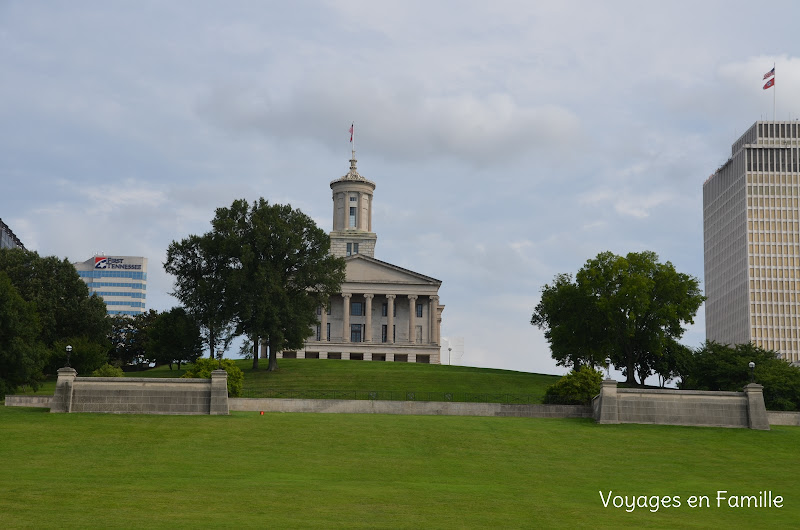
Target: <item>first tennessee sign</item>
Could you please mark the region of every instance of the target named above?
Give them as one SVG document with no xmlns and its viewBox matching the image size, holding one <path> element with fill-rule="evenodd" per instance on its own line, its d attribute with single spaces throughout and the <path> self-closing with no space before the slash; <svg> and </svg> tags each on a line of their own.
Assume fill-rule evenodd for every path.
<svg viewBox="0 0 800 530">
<path fill-rule="evenodd" d="M 107 257 L 95 256 L 94 261 L 94 269 L 102 269 L 100 270 L 111 269 L 142 270 L 142 264 L 125 263 L 124 258 Z"/>
</svg>

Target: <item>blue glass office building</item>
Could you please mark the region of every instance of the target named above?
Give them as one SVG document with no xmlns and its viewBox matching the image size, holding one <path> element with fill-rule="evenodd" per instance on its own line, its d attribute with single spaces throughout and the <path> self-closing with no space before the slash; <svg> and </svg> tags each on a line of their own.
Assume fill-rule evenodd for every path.
<svg viewBox="0 0 800 530">
<path fill-rule="evenodd" d="M 120 314 L 134 316 L 145 312 L 146 302 L 147 268 L 147 258 L 128 256 L 104 256 L 97 255 L 85 261 L 74 264 L 79 275 L 87 284 L 91 293 L 102 297 L 106 304 L 108 314 L 113 315 Z"/>
</svg>

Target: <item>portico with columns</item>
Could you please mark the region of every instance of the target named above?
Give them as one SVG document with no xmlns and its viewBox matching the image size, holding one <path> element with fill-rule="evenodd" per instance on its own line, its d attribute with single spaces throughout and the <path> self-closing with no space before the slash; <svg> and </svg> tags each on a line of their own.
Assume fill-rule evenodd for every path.
<svg viewBox="0 0 800 530">
<path fill-rule="evenodd" d="M 330 233 L 332 254 L 344 257 L 346 262 L 346 280 L 341 286 L 341 293 L 332 297 L 327 307 L 318 308 L 318 323 L 311 333 L 302 351 L 278 353 L 278 357 L 440 363 L 440 343 L 442 314 L 444 307 L 440 302 L 438 292 L 442 281 L 374 258 L 377 236 L 372 230 L 372 203 L 375 184 L 358 174 L 354 151 L 349 173 L 330 183 L 333 203 L 333 229 Z"/>
</svg>

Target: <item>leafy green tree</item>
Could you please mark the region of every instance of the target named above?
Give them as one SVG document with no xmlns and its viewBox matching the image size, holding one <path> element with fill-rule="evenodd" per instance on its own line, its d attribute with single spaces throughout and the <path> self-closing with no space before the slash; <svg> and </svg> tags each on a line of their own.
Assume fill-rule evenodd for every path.
<svg viewBox="0 0 800 530">
<path fill-rule="evenodd" d="M 250 205 L 244 200 L 235 200 L 229 208 L 219 208 L 212 223 L 212 232 L 227 259 L 228 267 L 225 273 L 225 295 L 228 299 L 239 333 L 249 336 L 257 349 L 258 340 L 264 340 L 269 350 L 269 370 L 277 369 L 277 351 L 302 347 L 316 321 L 316 308 L 327 303 L 330 296 L 338 292 L 345 273 L 345 260 L 329 254 L 330 242 L 328 235 L 316 225 L 311 218 L 288 205 L 270 204 L 262 198 Z M 258 369 L 258 354 L 253 358 L 253 368 Z"/>
<path fill-rule="evenodd" d="M 675 345 L 684 332 L 684 324 L 690 324 L 704 298 L 699 288 L 699 281 L 690 275 L 678 273 L 670 262 L 659 263 L 656 253 L 646 251 L 619 256 L 605 252 L 590 260 L 579 270 L 573 283 L 568 275 L 557 276 L 554 284 L 543 288 L 542 299 L 534 311 L 531 322 L 544 330 L 555 359 L 566 366 L 584 363 L 596 366 L 604 357 L 610 357 L 613 364 L 621 369 L 629 384 L 636 384 L 636 374 L 641 383 L 659 367 L 668 367 L 661 360 L 676 350 Z"/>
<path fill-rule="evenodd" d="M 38 388 L 42 375 L 42 371 L 48 356 L 48 351 L 40 340 L 40 327 L 34 303 L 24 301 L 5 272 L 0 271 L 0 396 L 13 392 L 16 387 L 26 385 Z"/>
<path fill-rule="evenodd" d="M 50 349 L 56 341 L 72 337 L 85 337 L 96 344 L 106 344 L 106 338 L 110 329 L 110 322 L 107 316 L 105 302 L 98 296 L 90 296 L 87 285 L 80 278 L 74 266 L 67 259 L 61 260 L 53 256 L 41 258 L 36 252 L 19 249 L 0 249 L 0 270 L 6 273 L 22 298 L 27 301 L 35 303 L 41 327 L 40 340 Z"/>
<path fill-rule="evenodd" d="M 594 367 L 605 364 L 605 346 L 594 339 L 605 332 L 604 322 L 594 298 L 586 287 L 575 282 L 570 274 L 559 274 L 554 279 L 552 285 L 546 284 L 542 289 L 541 299 L 532 316 L 531 323 L 544 330 L 545 337 L 550 344 L 552 356 L 560 366 L 572 367 L 576 371 L 584 364 Z"/>
<path fill-rule="evenodd" d="M 692 356 L 692 351 L 689 347 L 679 343 L 673 339 L 669 339 L 666 344 L 663 352 L 661 356 L 657 357 L 653 363 L 652 370 L 659 376 L 661 388 L 671 380 L 681 377 L 682 373 L 681 368 L 686 365 L 687 359 Z"/>
<path fill-rule="evenodd" d="M 66 366 L 67 359 L 66 348 L 68 344 L 72 349 L 70 356 L 70 366 L 78 372 L 78 375 L 88 375 L 108 362 L 108 348 L 107 344 L 100 344 L 92 341 L 85 337 L 70 337 L 72 338 L 60 339 L 55 343 L 50 354 L 47 372 L 54 373 L 60 368 Z"/>
<path fill-rule="evenodd" d="M 111 345 L 109 353 L 109 361 L 113 366 L 121 367 L 133 364 L 134 357 L 129 346 L 132 339 L 132 333 L 134 329 L 134 323 L 133 318 L 127 315 L 119 314 L 109 316 L 111 327 L 108 338 Z"/>
<path fill-rule="evenodd" d="M 148 330 L 148 340 L 147 345 L 148 357 L 158 364 L 168 364 L 172 371 L 173 364 L 177 363 L 179 371 L 182 363 L 192 363 L 202 355 L 202 341 L 199 328 L 195 320 L 186 311 L 183 307 L 174 307 L 169 311 L 160 313 L 155 319 Z"/>
<path fill-rule="evenodd" d="M 148 355 L 148 336 L 150 328 L 159 315 L 155 310 L 151 309 L 143 313 L 132 316 L 117 315 L 110 318 L 111 326 L 109 337 L 111 344 L 110 357 L 114 364 L 120 367 L 129 366 L 143 366 L 155 361 Z"/>
<path fill-rule="evenodd" d="M 209 350 L 209 357 L 213 358 L 218 350 L 226 351 L 234 335 L 233 317 L 230 301 L 230 297 L 226 296 L 226 283 L 230 257 L 222 250 L 223 242 L 211 232 L 202 236 L 192 235 L 178 242 L 173 241 L 168 248 L 165 270 L 177 278 L 173 293 L 194 317 L 201 328 L 203 338 Z"/>
<path fill-rule="evenodd" d="M 758 347 L 750 343 L 727 346 L 708 340 L 701 348 L 697 349 L 682 367 L 683 379 L 679 386 L 685 389 L 741 391 L 744 386 L 750 382 L 751 376 L 749 365 L 751 361 L 755 363 L 754 377 L 756 382 L 763 385 L 764 401 L 769 410 L 800 410 L 800 368 L 791 365 L 778 357 L 776 352 Z"/>
</svg>

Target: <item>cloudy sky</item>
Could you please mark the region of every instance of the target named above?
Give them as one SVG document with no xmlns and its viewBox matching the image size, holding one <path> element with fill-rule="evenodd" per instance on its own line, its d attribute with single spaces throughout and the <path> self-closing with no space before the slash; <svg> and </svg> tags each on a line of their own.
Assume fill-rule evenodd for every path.
<svg viewBox="0 0 800 530">
<path fill-rule="evenodd" d="M 775 63 L 777 119 L 800 119 L 800 74 L 799 3 L 772 1 L 768 9 L 753 2 L 566 2 L 308 1 L 32 2 L 0 0 L 0 216 L 31 250 L 83 262 L 97 252 L 149 257 L 148 307 L 163 310 L 177 304 L 162 265 L 169 242 L 207 231 L 215 209 L 240 198 L 292 204 L 313 217 L 324 230 L 331 230 L 331 181 L 347 173 L 350 150 L 348 127 L 355 121 L 358 171 L 376 183 L 373 226 L 379 237 L 375 257 L 442 280 L 443 336 L 463 340 L 463 353 L 453 363 L 549 373 L 564 373 L 551 359 L 542 332 L 528 323 L 542 286 L 560 272 L 574 272 L 598 253 L 652 250 L 684 272 L 703 278 L 702 183 L 729 156 L 731 144 L 757 119 L 773 119 L 773 90 L 762 90 L 762 77 Z M 702 308 L 683 341 L 693 347 L 705 340 Z"/>
</svg>

